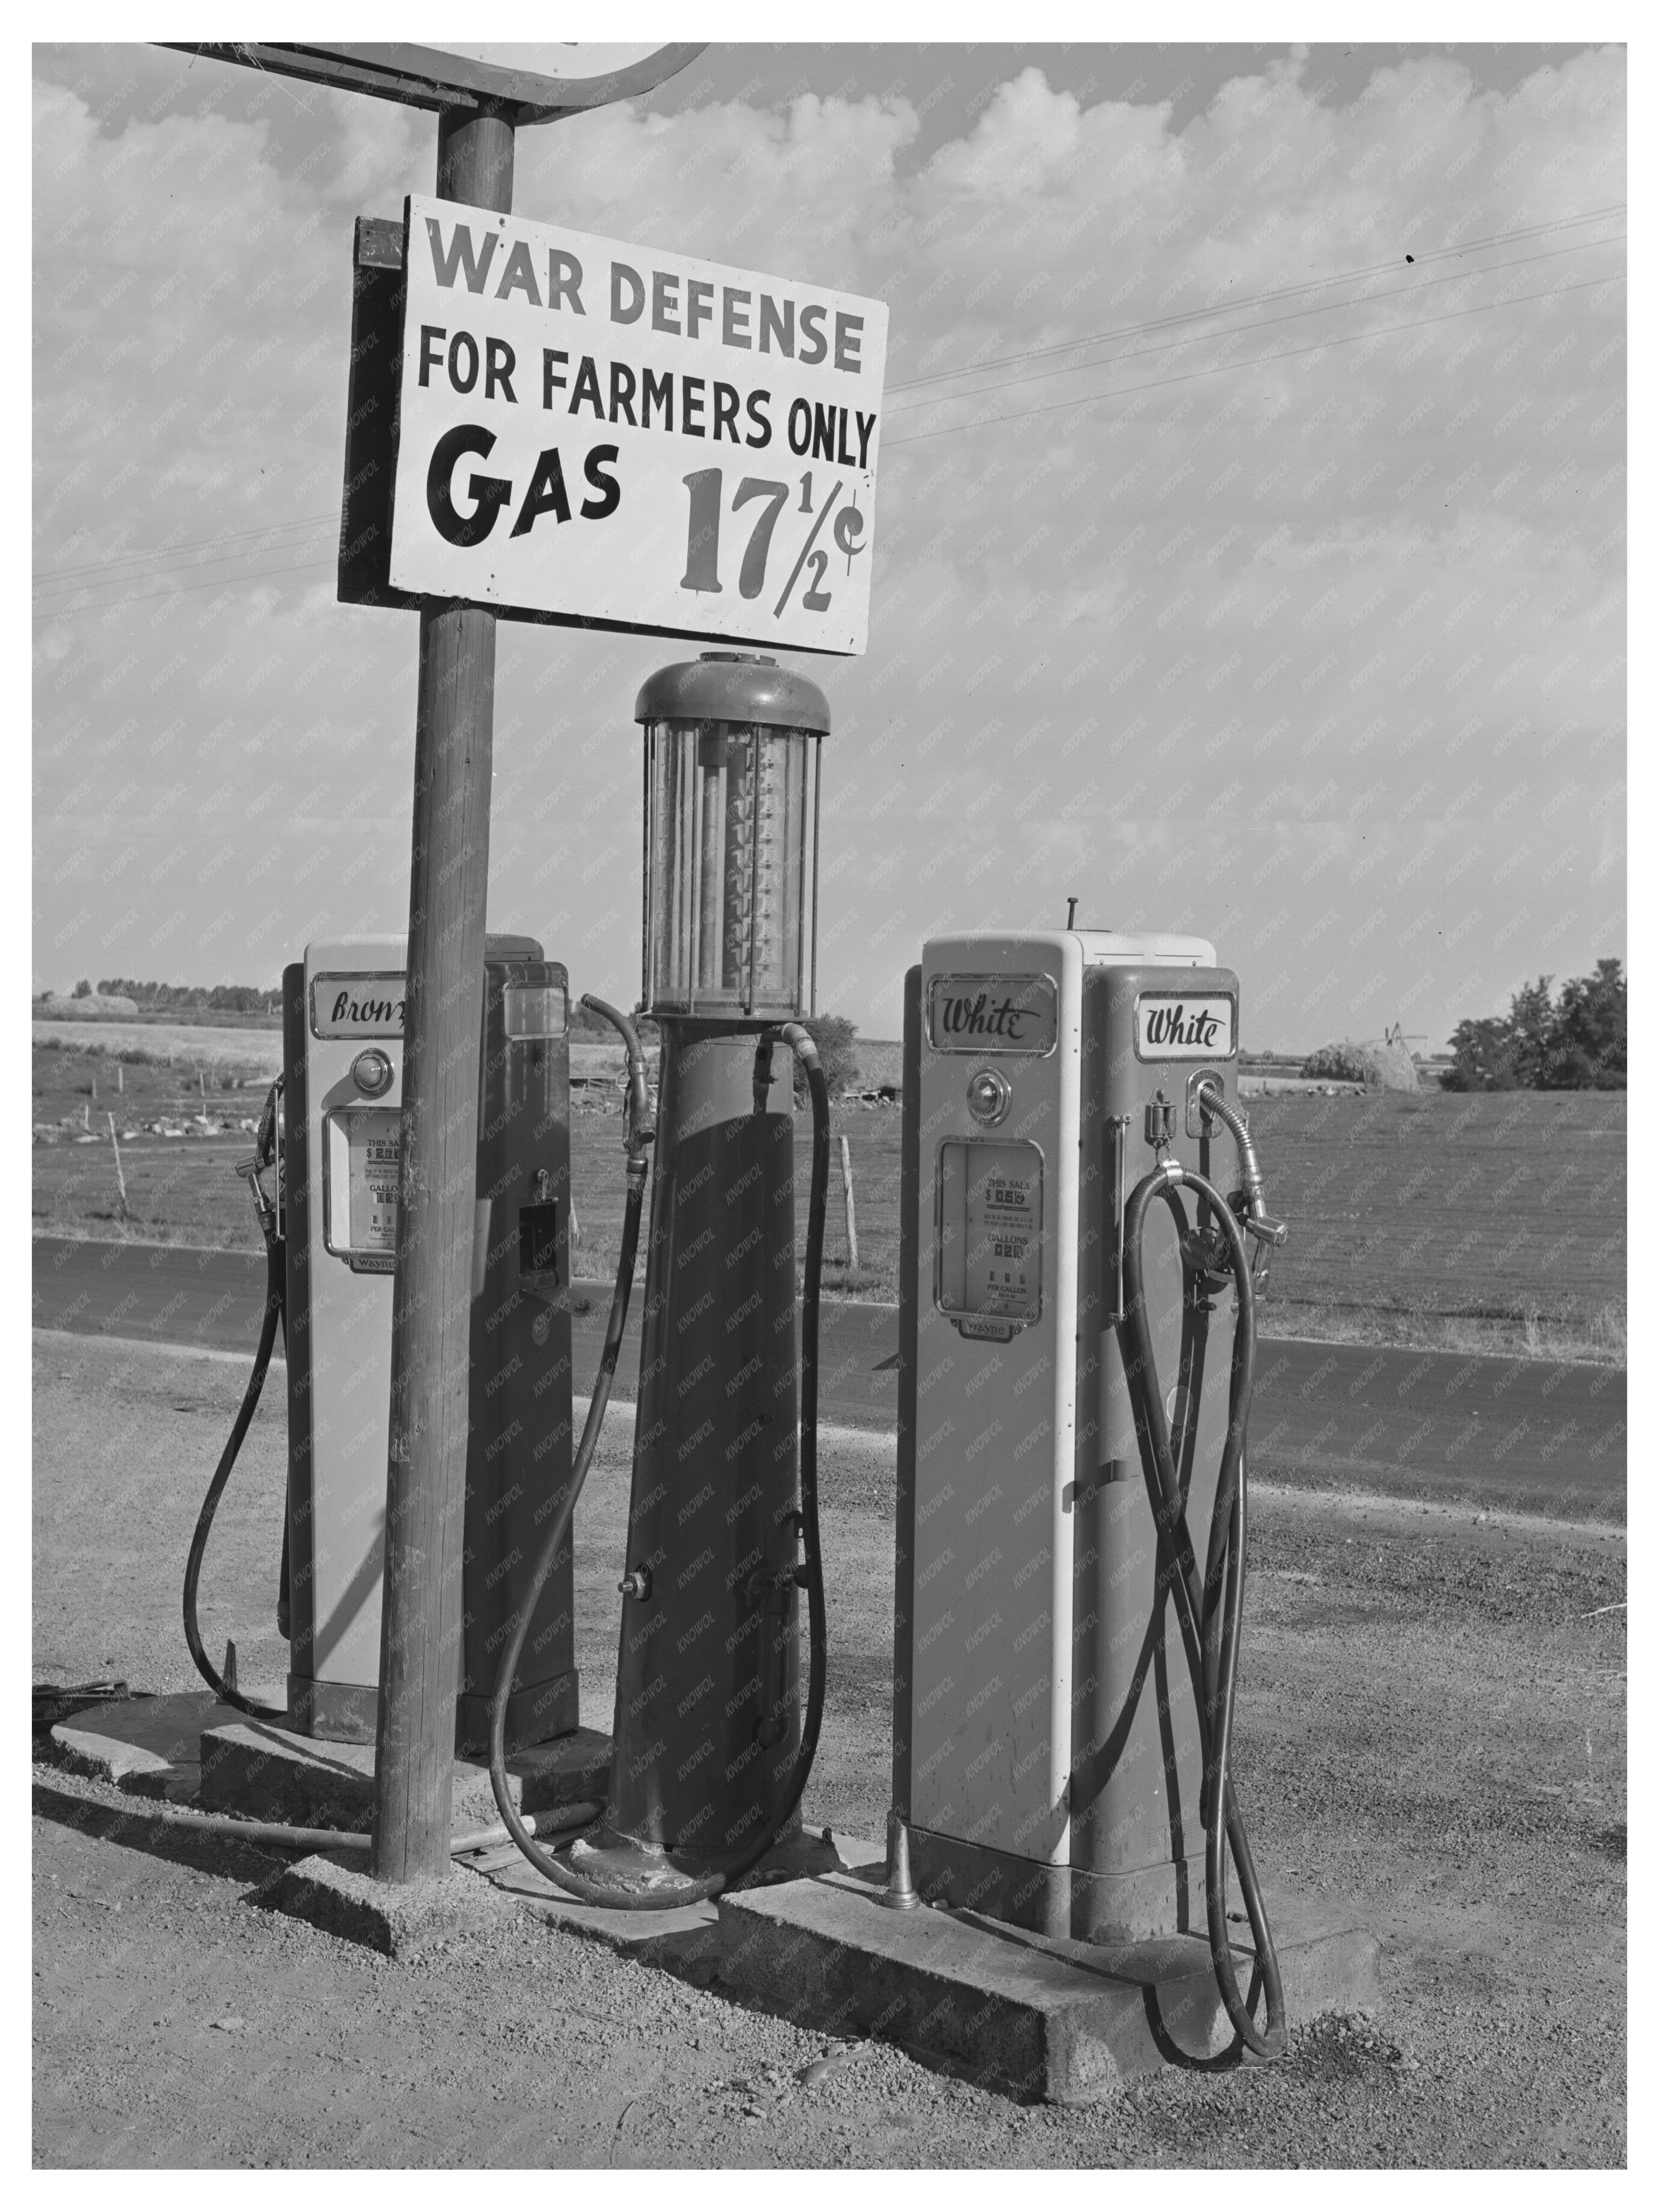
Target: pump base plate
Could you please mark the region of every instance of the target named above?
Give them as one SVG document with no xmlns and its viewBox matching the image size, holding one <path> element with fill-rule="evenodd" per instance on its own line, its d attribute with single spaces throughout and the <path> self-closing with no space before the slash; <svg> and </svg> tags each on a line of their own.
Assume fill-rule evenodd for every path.
<svg viewBox="0 0 1659 2212">
<path fill-rule="evenodd" d="M 201 1803 L 253 1818 L 362 1831 L 370 1826 L 373 1802 L 374 1745 L 319 1741 L 271 1724 L 240 1717 L 203 1730 L 200 1738 Z M 541 1811 L 582 1801 L 604 1801 L 610 1768 L 610 1739 L 589 1729 L 580 1729 L 508 1757 L 508 1782 L 524 1811 Z M 453 1788 L 453 1823 L 457 1833 L 492 1826 L 499 1820 L 486 1763 L 457 1759 Z"/>
<path fill-rule="evenodd" d="M 885 1869 L 878 1865 L 720 1899 L 720 1978 L 799 2024 L 844 2034 L 860 2027 L 896 2042 L 921 2062 L 1023 2100 L 1078 2104 L 1110 2098 L 1126 2081 L 1166 2065 L 1226 2064 L 1232 2035 L 1216 1993 L 1206 1942 L 1188 1935 L 1134 1946 L 1097 1946 L 1050 1938 L 938 1906 L 897 1913 L 879 1904 Z M 1291 2025 L 1330 2009 L 1367 2010 L 1378 2001 L 1376 1938 L 1359 1929 L 1317 1929 L 1300 1918 L 1290 1900 L 1268 1897 Z M 1241 1984 L 1248 1986 L 1251 1954 L 1238 1953 Z"/>
<path fill-rule="evenodd" d="M 716 1905 L 713 1899 L 659 1910 L 628 1911 L 587 1905 L 552 1887 L 509 1843 L 479 1853 L 468 1862 L 471 1869 L 538 1917 L 702 1987 L 718 1975 L 721 1938 Z M 782 1881 L 797 1887 L 803 1876 L 875 1862 L 879 1847 L 836 1834 L 832 1838 L 795 1826 L 744 1880 L 744 1892 Z"/>
<path fill-rule="evenodd" d="M 925 1900 L 980 1912 L 994 1921 L 1049 1936 L 1079 1938 L 1087 1946 L 1141 1944 L 1177 1933 L 1205 1936 L 1205 1857 L 1202 1847 L 1184 1860 L 1140 1869 L 1105 1874 L 1084 1867 L 1048 1864 L 912 1825 L 908 1829 L 912 1881 Z"/>
</svg>

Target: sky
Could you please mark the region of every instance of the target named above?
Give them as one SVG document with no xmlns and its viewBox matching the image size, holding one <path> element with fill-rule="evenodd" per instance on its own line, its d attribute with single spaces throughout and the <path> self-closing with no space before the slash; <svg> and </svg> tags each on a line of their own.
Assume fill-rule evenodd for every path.
<svg viewBox="0 0 1659 2212">
<path fill-rule="evenodd" d="M 1243 1043 L 1297 1052 L 1399 1024 L 1432 1047 L 1542 972 L 1561 979 L 1625 951 L 1626 64 L 1620 48 L 714 46 L 647 100 L 519 133 L 517 212 L 885 301 L 890 312 L 867 653 L 794 660 L 827 691 L 818 1002 L 875 1037 L 898 1034 L 902 974 L 932 934 L 1063 923 L 1200 933 L 1241 974 Z M 33 988 L 114 976 L 269 984 L 310 938 L 407 927 L 416 617 L 336 602 L 354 219 L 434 188 L 434 117 L 149 47 L 75 46 L 33 54 Z M 585 989 L 632 1005 L 640 988 L 640 684 L 684 646 L 502 623 L 498 641 L 489 926 L 535 934 Z"/>
</svg>

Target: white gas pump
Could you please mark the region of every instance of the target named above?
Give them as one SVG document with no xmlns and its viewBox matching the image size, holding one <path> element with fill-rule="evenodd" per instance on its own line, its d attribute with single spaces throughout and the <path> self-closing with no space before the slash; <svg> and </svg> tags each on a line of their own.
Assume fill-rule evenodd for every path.
<svg viewBox="0 0 1659 2212">
<path fill-rule="evenodd" d="M 220 1695 L 307 1735 L 372 1743 L 379 1692 L 392 1309 L 399 1184 L 404 938 L 314 940 L 283 975 L 284 1066 L 249 1173 L 272 1258 L 272 1284 L 255 1376 L 204 1508 L 185 1577 L 185 1632 L 198 1668 Z M 570 1481 L 572 1377 L 568 1255 L 569 1162 L 568 992 L 565 971 L 530 938 L 490 936 L 484 957 L 473 1261 L 470 1413 L 456 1749 L 483 1753 L 501 1645 L 527 1592 L 530 1562 L 548 1512 L 556 1510 Z M 258 1397 L 280 1311 L 288 1344 L 289 1480 L 278 1622 L 291 1647 L 284 1707 L 257 1708 L 219 1677 L 200 1644 L 195 1592 L 212 1516 Z M 527 1629 L 505 1721 L 509 1750 L 570 1732 L 579 1724 L 570 1547 L 567 1541 L 544 1583 Z M 259 1183 L 265 1166 L 276 1171 L 274 1198 Z"/>
<path fill-rule="evenodd" d="M 1254 1338 L 1254 1285 L 1243 1237 L 1277 1243 L 1237 1105 L 1238 978 L 1198 939 L 1070 930 L 936 939 L 907 978 L 901 1253 L 901 1377 L 890 1903 L 938 1899 L 1054 1936 L 1124 1944 L 1208 1927 L 1224 2000 L 1234 1978 L 1225 1925 L 1224 1836 L 1231 1839 L 1269 1996 L 1269 2038 L 1280 2036 L 1277 1970 L 1225 1763 L 1243 1570 L 1243 1432 Z M 1213 1184 L 1238 1145 L 1245 1187 L 1229 1201 Z M 1233 1986 L 1229 2013 L 1266 2047 Z"/>
</svg>

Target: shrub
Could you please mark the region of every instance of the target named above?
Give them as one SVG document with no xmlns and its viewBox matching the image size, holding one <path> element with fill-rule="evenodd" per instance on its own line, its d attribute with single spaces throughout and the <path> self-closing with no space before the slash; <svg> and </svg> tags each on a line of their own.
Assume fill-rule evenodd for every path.
<svg viewBox="0 0 1659 2212">
<path fill-rule="evenodd" d="M 1453 1064 L 1441 1077 L 1442 1088 L 1455 1091 L 1535 1089 L 1625 1089 L 1627 1082 L 1627 981 L 1618 959 L 1602 958 L 1592 976 L 1568 980 L 1557 1002 L 1551 997 L 1551 977 L 1543 975 L 1513 996 L 1509 1016 L 1463 1020 L 1450 1040 Z"/>
<path fill-rule="evenodd" d="M 819 1015 L 804 1024 L 817 1047 L 831 1100 L 840 1097 L 858 1080 L 860 1072 L 855 1050 L 856 1025 L 847 1018 Z M 794 1093 L 798 1104 L 805 1101 L 810 1094 L 799 1060 L 795 1066 Z"/>
</svg>

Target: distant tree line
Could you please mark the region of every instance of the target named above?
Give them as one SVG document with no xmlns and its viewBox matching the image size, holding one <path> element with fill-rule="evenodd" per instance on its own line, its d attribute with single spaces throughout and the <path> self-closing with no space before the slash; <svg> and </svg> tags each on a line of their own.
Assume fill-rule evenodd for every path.
<svg viewBox="0 0 1659 2212">
<path fill-rule="evenodd" d="M 1443 1088 L 1456 1091 L 1600 1089 L 1621 1091 L 1626 1087 L 1626 979 L 1617 959 L 1598 960 L 1595 975 L 1566 981 L 1557 997 L 1551 994 L 1552 978 L 1546 975 L 1513 996 L 1509 1015 L 1461 1022 L 1450 1042 L 1453 1065 L 1440 1076 Z"/>
<path fill-rule="evenodd" d="M 98 994 L 128 997 L 141 1007 L 190 1007 L 242 1013 L 281 1012 L 282 1000 L 281 989 L 223 984 L 210 987 L 174 985 L 125 979 L 108 979 L 96 984 Z M 76 984 L 76 995 L 88 995 L 83 984 Z"/>
</svg>

